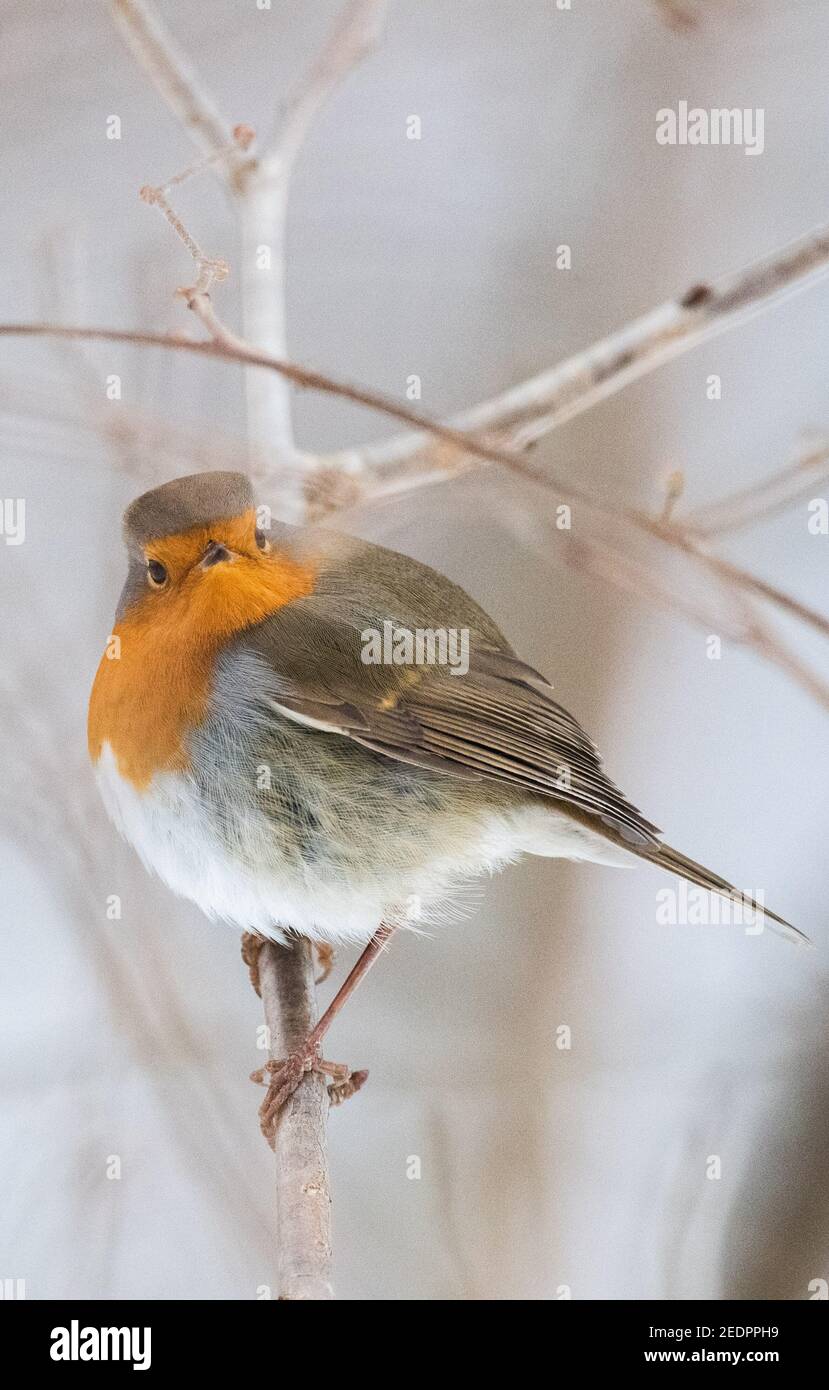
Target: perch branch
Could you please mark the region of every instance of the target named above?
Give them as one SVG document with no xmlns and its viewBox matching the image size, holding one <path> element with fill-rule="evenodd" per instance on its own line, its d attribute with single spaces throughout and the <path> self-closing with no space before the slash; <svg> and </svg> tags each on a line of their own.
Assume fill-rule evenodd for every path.
<svg viewBox="0 0 829 1390">
<path fill-rule="evenodd" d="M 325 1138 L 329 1099 L 324 1077 L 311 1072 L 284 1106 L 274 1139 L 278 1188 L 278 1286 L 282 1300 L 328 1300 L 334 1298 L 330 1278 L 331 1246 L 329 1181 Z M 310 1033 L 317 1019 L 313 958 L 310 942 L 300 938 L 287 947 L 268 942 L 259 951 L 258 966 L 260 987 L 270 1032 L 270 1053 L 273 1060 L 285 1059 Z"/>
</svg>

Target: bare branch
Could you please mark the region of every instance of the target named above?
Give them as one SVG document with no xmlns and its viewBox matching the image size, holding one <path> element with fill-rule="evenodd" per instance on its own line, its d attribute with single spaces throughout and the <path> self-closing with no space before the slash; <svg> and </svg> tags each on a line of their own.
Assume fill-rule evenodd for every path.
<svg viewBox="0 0 829 1390">
<path fill-rule="evenodd" d="M 148 0 L 109 0 L 111 13 L 129 48 L 169 108 L 177 117 L 198 149 L 208 155 L 213 155 L 231 144 L 231 131 L 185 56 Z M 236 188 L 249 162 L 241 151 L 216 169 L 220 176 Z"/>
<path fill-rule="evenodd" d="M 621 519 L 630 526 L 692 556 L 710 568 L 719 568 L 739 587 L 758 594 L 825 633 L 827 625 L 825 618 L 774 586 L 744 570 L 708 553 L 700 543 L 675 525 L 667 525 L 639 510 L 611 505 L 549 473 L 542 472 L 521 456 L 492 446 L 487 439 L 465 433 L 452 426 L 440 424 L 376 392 L 341 381 L 254 350 L 219 322 L 208 295 L 194 294 L 190 305 L 214 337 L 206 343 L 176 336 L 111 329 L 39 324 L 0 324 L 0 336 L 43 336 L 124 342 L 161 347 L 268 368 L 300 386 L 334 395 L 415 425 L 423 432 L 432 434 L 455 455 L 470 455 L 503 467 L 549 492 L 553 492 L 559 501 L 578 504 L 586 516 L 614 521 Z"/>
<path fill-rule="evenodd" d="M 264 177 L 260 169 L 255 179 L 249 180 L 239 206 L 241 241 L 241 291 L 243 331 L 248 341 L 275 355 L 284 356 L 287 351 L 287 335 L 285 265 L 285 242 L 288 183 L 269 173 Z M 274 468 L 290 463 L 295 452 L 290 393 L 285 380 L 269 380 L 261 373 L 250 371 L 245 374 L 248 442 L 253 450 L 271 461 Z M 287 520 L 300 520 L 301 493 L 290 498 L 291 507 L 286 514 Z"/>
<path fill-rule="evenodd" d="M 738 589 L 747 591 L 774 604 L 791 616 L 811 627 L 824 637 L 829 636 L 829 620 L 821 613 L 761 578 L 721 557 L 704 552 L 699 547 L 687 550 L 704 564 L 730 582 Z M 687 547 L 672 534 L 669 542 L 682 548 Z"/>
<path fill-rule="evenodd" d="M 241 276 L 243 331 L 247 341 L 279 357 L 287 353 L 285 301 L 285 228 L 290 177 L 296 157 L 316 115 L 342 79 L 373 46 L 382 29 L 387 0 L 350 0 L 293 99 L 275 140 L 261 159 L 248 158 L 242 149 L 219 161 L 218 156 L 231 144 L 231 131 L 149 0 L 110 0 L 110 9 L 137 60 L 198 147 L 211 157 L 215 171 L 223 176 L 238 199 L 242 243 Z M 295 458 L 289 393 L 285 382 L 248 371 L 245 378 L 249 442 L 255 453 L 272 460 L 273 466 L 290 465 Z M 294 521 L 300 519 L 304 501 L 300 491 L 291 496 L 285 488 L 282 501 Z"/>
<path fill-rule="evenodd" d="M 829 226 L 824 226 L 712 286 L 698 285 L 561 363 L 460 414 L 451 421 L 458 430 L 502 431 L 514 447 L 526 449 L 547 433 L 588 410 L 656 368 L 762 310 L 786 294 L 796 292 L 829 269 Z M 428 456 L 428 440 L 421 434 L 399 436 L 359 450 L 368 488 L 405 465 L 411 469 L 410 486 L 438 481 L 440 470 Z M 347 451 L 353 469 L 355 451 Z M 328 461 L 336 467 L 337 455 Z"/>
<path fill-rule="evenodd" d="M 286 286 L 286 226 L 291 177 L 298 154 L 313 122 L 342 79 L 371 48 L 380 34 L 387 0 L 350 0 L 335 24 L 316 61 L 290 101 L 285 119 L 241 186 L 239 200 L 242 244 L 241 279 L 243 333 L 247 342 L 279 357 L 287 355 Z M 259 454 L 285 465 L 295 456 L 290 393 L 286 382 L 251 370 L 245 377 L 249 443 Z M 283 506 L 289 520 L 301 521 L 306 507 L 301 488 L 291 495 L 283 489 Z"/>
<path fill-rule="evenodd" d="M 140 195 L 144 201 L 159 208 L 193 258 L 197 271 L 197 279 L 194 286 L 187 288 L 181 288 L 176 292 L 188 301 L 189 305 L 197 295 L 207 295 L 215 283 L 227 278 L 230 267 L 224 259 L 210 257 L 205 254 L 172 208 L 162 188 L 145 186 L 140 190 Z"/>
<path fill-rule="evenodd" d="M 720 633 L 737 645 L 746 647 L 780 669 L 825 708 L 829 710 L 829 684 L 798 658 L 763 619 L 745 593 L 746 580 L 753 580 L 760 596 L 771 597 L 763 584 L 716 557 L 696 556 L 708 567 L 736 612 L 736 621 L 699 605 L 674 586 L 669 586 L 655 569 L 634 559 L 622 547 L 613 547 L 604 539 L 599 543 L 568 537 L 564 557 L 572 566 L 597 577 L 621 591 L 683 616 L 686 620 L 708 632 Z M 794 602 L 774 590 L 775 601 L 794 606 Z M 817 618 L 822 627 L 826 628 L 825 620 L 808 610 L 810 618 Z M 802 606 L 797 605 L 799 618 L 805 616 Z"/>
<path fill-rule="evenodd" d="M 793 681 L 801 686 L 816 702 L 829 710 L 829 685 L 805 664 L 764 620 L 752 599 L 738 588 L 732 592 L 737 605 L 741 608 L 749 629 L 749 644 L 758 654 L 787 673 Z"/>
<path fill-rule="evenodd" d="M 333 26 L 321 50 L 304 78 L 288 101 L 284 117 L 275 134 L 266 144 L 262 160 L 278 162 L 284 172 L 292 166 L 316 118 L 344 78 L 375 48 L 381 37 L 387 10 L 387 0 L 349 0 Z"/>
<path fill-rule="evenodd" d="M 729 625 L 729 621 L 717 612 L 693 601 L 669 585 L 650 567 L 635 559 L 622 548 L 610 545 L 604 538 L 601 543 L 562 534 L 565 561 L 572 567 L 593 576 L 634 597 L 642 598 L 656 606 L 679 613 L 688 621 L 708 632 L 719 632 L 738 644 L 748 644 L 749 634 L 746 626 Z"/>
<path fill-rule="evenodd" d="M 665 481 L 665 495 L 660 519 L 663 525 L 669 524 L 676 505 L 683 495 L 685 486 L 685 479 L 682 470 L 675 470 L 670 473 Z"/>
<path fill-rule="evenodd" d="M 380 393 L 346 382 L 255 349 L 225 326 L 218 318 L 209 295 L 192 291 L 187 302 L 211 334 L 211 341 L 198 341 L 185 336 L 108 328 L 49 324 L 0 323 L 0 336 L 43 336 L 61 339 L 95 340 L 156 347 L 255 366 L 273 371 L 298 386 L 338 397 L 387 415 L 435 436 L 454 455 L 473 455 L 487 462 L 500 464 L 522 477 L 554 491 L 564 500 L 578 501 L 595 510 L 605 510 L 584 491 L 540 471 L 519 455 L 494 447 L 485 438 L 465 433 L 449 425 L 443 425 Z"/>
<path fill-rule="evenodd" d="M 738 589 L 776 604 L 789 615 L 812 627 L 822 636 L 829 636 L 829 620 L 825 616 L 754 574 L 711 552 L 706 546 L 679 526 L 653 520 L 640 512 L 629 510 L 623 514 L 626 520 L 641 530 L 647 532 L 697 561 L 703 566 Z"/>
</svg>

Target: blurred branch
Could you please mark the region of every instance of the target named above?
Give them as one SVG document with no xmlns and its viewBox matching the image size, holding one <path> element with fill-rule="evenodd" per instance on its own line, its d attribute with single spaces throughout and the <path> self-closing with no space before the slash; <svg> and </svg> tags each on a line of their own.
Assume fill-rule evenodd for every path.
<svg viewBox="0 0 829 1390">
<path fill-rule="evenodd" d="M 322 48 L 303 79 L 287 102 L 285 113 L 274 138 L 269 141 L 265 162 L 279 163 L 284 169 L 290 170 L 316 119 L 339 85 L 359 63 L 373 51 L 381 38 L 389 0 L 350 0 L 334 24 Z"/>
<path fill-rule="evenodd" d="M 814 628 L 820 635 L 829 637 L 829 619 L 814 609 L 758 576 L 712 552 L 704 537 L 697 536 L 684 520 L 675 522 L 671 519 L 674 505 L 681 494 L 683 486 L 681 475 L 674 473 L 668 479 L 666 502 L 659 517 L 655 518 L 635 509 L 623 509 L 622 518 L 631 525 L 682 552 L 724 582 L 747 594 L 761 597 L 778 606 L 789 615 Z"/>
<path fill-rule="evenodd" d="M 374 48 L 382 30 L 388 0 L 349 0 L 319 53 L 288 102 L 286 113 L 264 152 L 247 158 L 244 150 L 230 150 L 228 159 L 218 159 L 231 144 L 231 134 L 194 71 L 147 0 L 111 0 L 111 9 L 129 45 L 152 82 L 235 196 L 241 229 L 241 283 L 243 334 L 248 342 L 276 356 L 285 356 L 287 349 L 285 301 L 285 231 L 291 175 L 300 150 L 316 118 L 341 81 Z M 250 371 L 246 373 L 248 436 L 252 448 L 275 468 L 296 462 L 287 382 Z M 290 495 L 284 487 L 282 501 L 289 520 L 301 521 L 304 508 L 301 486 Z"/>
<path fill-rule="evenodd" d="M 103 374 L 90 357 L 65 354 L 69 373 L 0 371 L 0 437 L 19 459 L 46 459 L 65 469 L 90 462 L 90 442 L 97 438 L 113 445 L 118 468 L 149 488 L 161 477 L 197 470 L 247 471 L 254 477 L 262 477 L 262 463 L 249 454 L 243 441 L 225 433 L 211 421 L 210 429 L 162 418 L 152 412 L 101 397 Z"/>
<path fill-rule="evenodd" d="M 316 118 L 343 79 L 372 48 L 380 36 L 387 0 L 349 0 L 311 67 L 288 102 L 286 114 L 273 139 L 249 169 L 238 194 L 242 245 L 241 265 L 242 329 L 246 341 L 279 357 L 287 354 L 286 307 L 286 224 L 291 178 L 297 158 Z M 249 441 L 261 456 L 288 464 L 295 453 L 288 382 L 250 370 L 246 375 Z M 287 519 L 300 521 L 304 513 L 303 492 L 299 488 L 292 497 L 292 513 Z"/>
<path fill-rule="evenodd" d="M 739 590 L 746 591 L 766 600 L 781 608 L 789 615 L 812 627 L 822 636 L 829 637 L 829 618 L 758 576 L 703 548 L 679 527 L 667 528 L 661 527 L 653 533 L 669 541 L 668 543 L 683 550 Z"/>
<path fill-rule="evenodd" d="M 698 27 L 698 17 L 688 0 L 654 0 L 655 5 L 665 23 L 671 28 L 678 32 L 689 33 Z"/>
<path fill-rule="evenodd" d="M 825 709 L 829 711 L 829 685 L 795 654 L 764 619 L 756 607 L 744 593 L 737 591 L 736 601 L 746 615 L 748 627 L 748 643 L 756 653 L 783 671 Z"/>
<path fill-rule="evenodd" d="M 135 59 L 144 70 L 169 108 L 178 119 L 196 146 L 206 155 L 213 155 L 230 144 L 231 133 L 202 82 L 156 12 L 154 6 L 144 0 L 108 0 L 112 16 Z M 233 188 L 247 162 L 240 154 L 222 167 L 221 174 Z"/>
<path fill-rule="evenodd" d="M 658 607 L 679 613 L 689 622 L 708 632 L 719 632 L 739 645 L 749 640 L 747 626 L 727 622 L 718 611 L 694 600 L 683 593 L 679 593 L 649 566 L 626 553 L 623 548 L 612 545 L 605 540 L 600 543 L 565 534 L 563 555 L 568 565 L 605 582 L 634 597 L 642 598 Z"/>
<path fill-rule="evenodd" d="M 797 656 L 764 619 L 742 588 L 730 583 L 730 567 L 714 556 L 702 557 L 709 565 L 735 612 L 731 619 L 704 607 L 666 583 L 654 568 L 633 559 L 620 548 L 614 548 L 605 541 L 600 543 L 567 537 L 564 557 L 573 567 L 613 585 L 620 590 L 664 609 L 678 613 L 708 633 L 719 633 L 737 645 L 747 647 L 781 670 L 824 708 L 829 710 L 829 685 Z M 824 629 L 828 626 L 823 618 L 809 610 L 810 617 L 817 619 Z"/>
<path fill-rule="evenodd" d="M 824 482 L 829 474 L 829 444 L 821 442 L 802 454 L 791 464 L 758 483 L 736 491 L 721 499 L 686 516 L 684 524 L 686 531 L 705 539 L 739 530 L 763 521 L 788 508 L 801 498 L 810 496 L 814 488 Z"/>
</svg>

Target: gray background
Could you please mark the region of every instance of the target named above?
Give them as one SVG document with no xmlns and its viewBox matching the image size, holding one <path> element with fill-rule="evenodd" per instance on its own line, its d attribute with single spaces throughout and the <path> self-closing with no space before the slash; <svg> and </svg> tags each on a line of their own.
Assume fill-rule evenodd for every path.
<svg viewBox="0 0 829 1390">
<path fill-rule="evenodd" d="M 553 1298 L 565 1284 L 576 1298 L 807 1297 L 809 1280 L 829 1277 L 825 1175 L 829 1136 L 826 1077 L 825 728 L 822 711 L 781 673 L 726 642 L 721 662 L 706 659 L 705 633 L 563 566 L 555 532 L 535 493 L 489 473 L 349 516 L 350 527 L 436 564 L 481 600 L 601 744 L 611 774 L 684 850 L 765 894 L 817 941 L 811 953 L 731 928 L 657 926 L 658 875 L 530 860 L 479 890 L 466 916 L 432 937 L 399 940 L 331 1034 L 330 1055 L 372 1068 L 368 1089 L 330 1119 L 337 1281 L 343 1298 Z M 694 32 L 672 32 L 647 0 L 575 0 L 569 14 L 547 0 L 393 3 L 383 47 L 346 83 L 319 122 L 296 170 L 289 226 L 290 353 L 297 359 L 402 396 L 409 373 L 422 375 L 424 410 L 447 414 L 542 369 L 700 279 L 731 271 L 826 217 L 826 3 L 701 2 Z M 142 872 L 99 810 L 85 759 L 85 701 L 123 576 L 118 516 L 140 484 L 125 465 L 143 465 L 107 440 L 106 374 L 122 374 L 124 409 L 240 446 L 243 384 L 235 368 L 131 348 L 96 347 L 85 360 L 54 346 L 2 339 L 0 489 L 27 502 L 27 543 L 2 546 L 4 716 L 0 1067 L 0 1277 L 25 1278 L 28 1297 L 250 1298 L 273 1278 L 269 1155 L 257 1131 L 252 1069 L 260 1014 L 230 930 L 207 922 Z M 190 327 L 171 292 L 191 275 L 186 256 L 136 190 L 190 163 L 191 147 L 113 31 L 102 3 L 3 6 L 1 318 L 49 317 L 162 329 Z M 658 508 L 665 473 L 682 466 L 693 506 L 782 467 L 801 431 L 826 427 L 827 282 L 648 377 L 544 441 L 536 458 L 614 498 Z M 338 9 L 332 4 L 165 0 L 159 7 L 230 117 L 264 130 Z M 805 505 L 729 542 L 728 554 L 817 605 L 825 595 L 829 539 L 808 535 Z M 654 112 L 676 102 L 765 108 L 765 152 L 657 147 Z M 307 393 L 296 400 L 297 437 L 306 448 L 331 449 L 381 436 L 383 420 Z M 181 191 L 178 204 L 208 250 L 236 260 L 235 224 L 220 188 L 208 178 Z M 233 279 L 216 296 L 225 318 L 238 323 Z M 156 472 L 186 472 L 197 441 Z M 793 629 L 797 649 L 817 663 L 826 653 Z M 573 270 L 555 271 L 555 247 L 573 246 Z M 708 374 L 722 374 L 723 400 L 705 399 Z M 123 920 L 106 920 L 106 896 L 122 896 Z M 121 142 L 104 138 L 110 113 L 122 117 Z M 560 1023 L 573 1029 L 572 1051 L 554 1047 Z M 410 113 L 423 121 L 421 142 L 404 138 Z M 722 1179 L 706 1179 L 708 1155 L 722 1156 Z M 106 1179 L 107 1156 L 121 1156 L 121 1181 Z M 406 1179 L 408 1156 L 421 1156 L 422 1179 Z"/>
</svg>

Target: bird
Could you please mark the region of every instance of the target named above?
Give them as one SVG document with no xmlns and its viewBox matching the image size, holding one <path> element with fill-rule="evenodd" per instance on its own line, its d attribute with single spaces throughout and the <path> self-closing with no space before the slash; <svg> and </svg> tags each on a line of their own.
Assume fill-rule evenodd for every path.
<svg viewBox="0 0 829 1390">
<path fill-rule="evenodd" d="M 413 558 L 334 531 L 271 521 L 244 473 L 213 470 L 176 478 L 138 496 L 123 514 L 128 573 L 90 695 L 88 748 L 106 811 L 146 865 L 176 893 L 260 943 L 306 937 L 323 948 L 357 944 L 364 952 L 308 1039 L 290 1057 L 269 1063 L 268 1091 L 259 1115 L 271 1144 L 281 1108 L 308 1070 L 330 1075 L 332 1100 L 353 1094 L 368 1075 L 322 1058 L 321 1041 L 331 1021 L 397 930 L 423 930 L 441 919 L 472 881 L 528 854 L 618 866 L 643 861 L 759 913 L 783 935 L 807 939 L 786 920 L 670 845 L 606 775 L 597 748 L 539 672 L 519 658 L 492 618 L 457 584 Z"/>
</svg>

